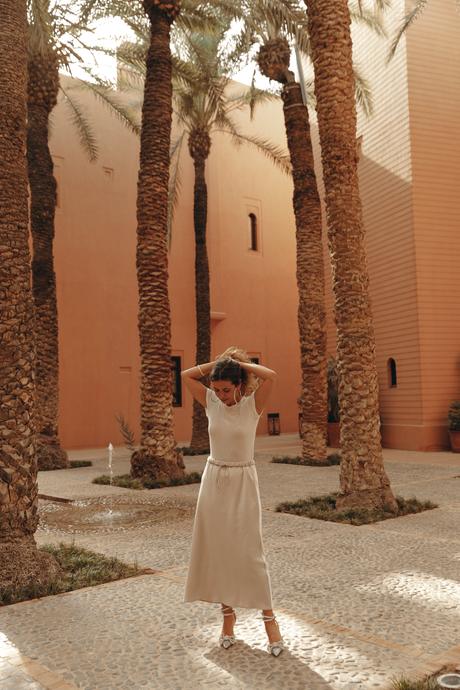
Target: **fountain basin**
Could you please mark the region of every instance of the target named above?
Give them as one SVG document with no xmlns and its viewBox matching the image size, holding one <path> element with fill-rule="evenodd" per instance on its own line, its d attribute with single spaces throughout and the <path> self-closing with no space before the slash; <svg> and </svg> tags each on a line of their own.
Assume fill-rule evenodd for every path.
<svg viewBox="0 0 460 690">
<path fill-rule="evenodd" d="M 162 500 L 154 502 L 140 499 L 111 496 L 75 500 L 70 503 L 58 503 L 51 501 L 44 501 L 39 504 L 40 529 L 50 532 L 84 533 L 93 532 L 114 532 L 144 528 L 166 522 L 191 519 L 193 515 L 193 507 L 175 500 Z"/>
</svg>

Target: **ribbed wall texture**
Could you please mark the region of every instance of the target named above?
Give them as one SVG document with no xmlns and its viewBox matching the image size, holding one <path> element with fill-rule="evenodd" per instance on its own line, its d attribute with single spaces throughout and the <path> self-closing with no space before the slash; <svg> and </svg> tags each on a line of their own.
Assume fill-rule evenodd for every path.
<svg viewBox="0 0 460 690">
<path fill-rule="evenodd" d="M 360 112 L 358 120 L 358 136 L 362 135 L 360 181 L 366 237 L 366 243 L 377 348 L 382 422 L 384 426 L 418 426 L 422 424 L 421 368 L 419 346 L 419 320 L 416 281 L 416 264 L 411 186 L 412 182 L 410 128 L 405 38 L 403 39 L 393 60 L 387 65 L 389 40 L 371 34 L 368 29 L 361 27 L 353 31 L 355 60 L 361 72 L 370 82 L 374 107 L 373 115 L 368 119 Z M 393 36 L 400 22 L 404 3 L 398 0 L 384 17 L 388 37 Z M 392 357 L 397 363 L 397 387 L 391 387 L 388 375 L 388 361 Z"/>
<path fill-rule="evenodd" d="M 460 304 L 458 297 L 460 278 L 460 190 L 460 13 L 454 0 L 430 0 L 424 13 L 409 32 L 407 42 L 413 173 L 413 196 L 419 309 L 420 313 L 420 346 L 422 361 L 423 421 L 426 426 L 445 425 L 448 406 L 451 400 L 460 398 Z"/>
</svg>

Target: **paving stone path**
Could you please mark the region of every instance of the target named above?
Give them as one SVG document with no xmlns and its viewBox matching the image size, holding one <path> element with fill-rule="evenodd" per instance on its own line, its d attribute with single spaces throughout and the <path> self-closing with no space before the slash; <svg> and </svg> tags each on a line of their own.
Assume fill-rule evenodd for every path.
<svg viewBox="0 0 460 690">
<path fill-rule="evenodd" d="M 449 663 L 460 666 L 460 456 L 449 453 L 420 453 L 385 450 L 385 462 L 395 493 L 435 501 L 440 508 L 420 514 L 359 527 L 307 519 L 274 512 L 278 502 L 337 490 L 339 467 L 313 468 L 269 463 L 273 454 L 299 452 L 298 438 L 293 435 L 258 438 L 256 458 L 263 506 L 263 536 L 272 579 L 275 609 L 288 648 L 277 660 L 266 653 L 264 628 L 258 611 L 239 609 L 236 627 L 237 644 L 226 652 L 216 644 L 222 623 L 218 604 L 183 604 L 182 599 L 198 485 L 142 492 L 92 484 L 92 478 L 107 471 L 105 450 L 71 452 L 72 459 L 92 459 L 94 467 L 39 473 L 40 492 L 47 496 L 73 499 L 77 505 L 41 501 L 42 525 L 36 536 L 39 543 L 70 541 L 154 570 L 151 574 L 0 609 L 0 690 L 138 690 L 178 690 L 230 688 L 269 690 L 389 690 L 392 678 L 404 673 L 416 677 Z M 115 449 L 114 474 L 126 473 L 130 467 L 127 450 Z M 202 470 L 205 457 L 186 458 L 187 470 Z M 102 518 L 93 507 L 99 502 Z"/>
</svg>

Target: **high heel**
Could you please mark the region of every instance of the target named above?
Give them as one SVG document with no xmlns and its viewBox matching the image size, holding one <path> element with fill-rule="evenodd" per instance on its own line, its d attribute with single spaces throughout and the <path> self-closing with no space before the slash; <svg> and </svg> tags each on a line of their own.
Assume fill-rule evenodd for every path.
<svg viewBox="0 0 460 690">
<path fill-rule="evenodd" d="M 236 641 L 235 635 L 227 635 L 221 634 L 219 638 L 220 647 L 221 645 L 225 649 L 227 649 L 233 645 Z M 236 622 L 236 615 L 233 609 L 229 607 L 224 608 L 226 609 L 222 608 L 223 616 L 234 616 L 234 622 Z"/>
<path fill-rule="evenodd" d="M 280 655 L 284 648 L 284 642 L 281 637 L 280 640 L 267 644 L 267 651 L 274 656 L 277 657 Z M 275 621 L 279 632 L 279 627 L 275 615 L 270 616 L 262 614 L 261 618 L 264 622 L 269 621 Z"/>
</svg>

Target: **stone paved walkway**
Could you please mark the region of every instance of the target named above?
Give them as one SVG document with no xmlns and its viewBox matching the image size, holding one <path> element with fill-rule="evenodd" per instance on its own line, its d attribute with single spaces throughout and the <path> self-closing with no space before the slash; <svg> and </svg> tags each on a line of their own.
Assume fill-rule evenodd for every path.
<svg viewBox="0 0 460 690">
<path fill-rule="evenodd" d="M 299 452 L 298 439 L 294 436 L 264 437 L 257 440 L 257 461 L 263 508 L 264 542 L 272 578 L 274 604 L 288 649 L 277 660 L 266 653 L 264 628 L 257 611 L 237 610 L 237 644 L 227 652 L 216 645 L 222 622 L 218 604 L 182 604 L 183 592 L 198 485 L 142 492 L 91 484 L 92 478 L 106 471 L 106 451 L 74 451 L 72 459 L 92 458 L 94 467 L 39 474 L 40 493 L 50 496 L 86 500 L 101 497 L 101 510 L 132 507 L 135 524 L 123 530 L 115 520 L 64 529 L 49 506 L 54 505 L 59 518 L 59 504 L 42 503 L 44 521 L 36 537 L 39 543 L 69 541 L 154 569 L 153 574 L 6 607 L 0 610 L 0 690 L 117 690 L 177 690 L 227 688 L 269 690 L 383 690 L 391 687 L 391 679 L 404 673 L 413 676 L 436 670 L 446 663 L 460 664 L 460 457 L 450 453 L 420 453 L 386 450 L 384 459 L 395 493 L 438 502 L 439 509 L 367 526 L 355 527 L 275 513 L 277 502 L 337 490 L 339 467 L 315 468 L 270 464 L 271 454 Z M 115 449 L 114 474 L 128 472 L 129 462 L 126 450 Z M 151 523 L 137 522 L 136 510 L 145 509 L 159 514 Z M 203 469 L 205 457 L 186 458 L 187 470 Z"/>
</svg>

